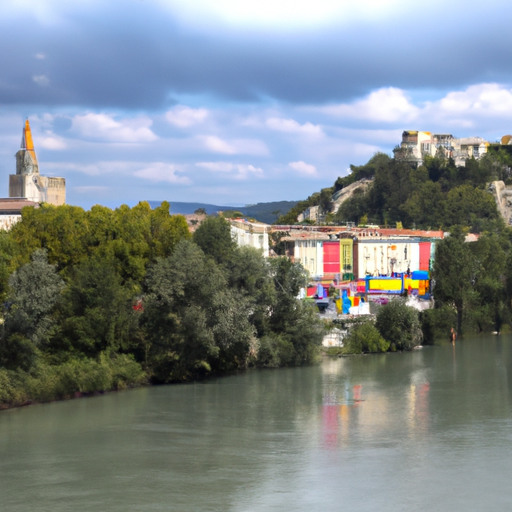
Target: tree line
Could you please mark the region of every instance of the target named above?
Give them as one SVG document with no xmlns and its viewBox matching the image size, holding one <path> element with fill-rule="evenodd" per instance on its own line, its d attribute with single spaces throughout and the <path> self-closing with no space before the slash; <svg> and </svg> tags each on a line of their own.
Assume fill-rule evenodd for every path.
<svg viewBox="0 0 512 512">
<path fill-rule="evenodd" d="M 152 210 L 146 202 L 131 208 L 124 206 L 114 210 L 96 205 L 88 211 L 69 205 L 55 207 L 44 203 L 39 209 L 23 208 L 22 220 L 9 231 L 0 233 L 0 300 L 3 306 L 0 339 L 0 404 L 17 404 L 32 400 L 48 400 L 108 389 L 117 389 L 146 382 L 162 383 L 183 381 L 258 366 L 281 366 L 306 364 L 315 360 L 323 334 L 323 325 L 313 307 L 296 299 L 300 289 L 307 283 L 303 267 L 284 258 L 265 260 L 258 250 L 246 247 L 239 248 L 232 239 L 229 224 L 221 217 L 208 217 L 191 236 L 183 216 L 169 214 L 168 202 Z"/>
</svg>

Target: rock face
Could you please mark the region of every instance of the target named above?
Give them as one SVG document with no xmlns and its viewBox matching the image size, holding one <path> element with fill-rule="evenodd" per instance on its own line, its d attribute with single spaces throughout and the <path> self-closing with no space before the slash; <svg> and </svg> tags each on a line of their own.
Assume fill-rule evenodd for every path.
<svg viewBox="0 0 512 512">
<path fill-rule="evenodd" d="M 56 177 L 48 177 L 40 175 L 38 162 L 34 147 L 29 121 L 27 119 L 22 134 L 21 148 L 16 154 L 16 174 L 9 176 L 9 198 L 25 198 L 36 203 L 45 202 L 58 206 L 59 205 L 65 204 L 65 198 L 66 186 L 64 178 Z"/>
<path fill-rule="evenodd" d="M 512 224 L 512 188 L 508 188 L 503 181 L 495 181 L 490 183 L 488 187 L 488 191 L 492 193 L 496 201 L 497 207 L 500 214 L 507 224 Z"/>
<path fill-rule="evenodd" d="M 332 213 L 336 213 L 341 205 L 341 204 L 354 195 L 354 193 L 365 193 L 369 188 L 373 182 L 373 179 L 361 179 L 336 192 L 332 198 L 333 202 L 333 206 Z"/>
</svg>

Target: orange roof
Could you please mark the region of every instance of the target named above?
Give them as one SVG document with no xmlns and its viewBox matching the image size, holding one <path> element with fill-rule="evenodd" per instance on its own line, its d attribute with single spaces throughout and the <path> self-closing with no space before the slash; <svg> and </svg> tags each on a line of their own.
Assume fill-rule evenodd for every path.
<svg viewBox="0 0 512 512">
<path fill-rule="evenodd" d="M 30 127 L 29 120 L 27 119 L 24 127 L 22 136 L 21 149 L 25 149 L 29 152 L 33 159 L 35 164 L 37 164 L 37 159 L 34 148 L 33 140 Z"/>
</svg>

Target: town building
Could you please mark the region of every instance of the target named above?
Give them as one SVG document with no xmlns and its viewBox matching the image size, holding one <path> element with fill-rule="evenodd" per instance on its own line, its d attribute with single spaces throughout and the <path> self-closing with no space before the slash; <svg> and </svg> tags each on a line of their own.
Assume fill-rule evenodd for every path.
<svg viewBox="0 0 512 512">
<path fill-rule="evenodd" d="M 257 222 L 251 222 L 241 218 L 239 219 L 227 219 L 231 226 L 231 233 L 233 238 L 239 247 L 248 246 L 261 250 L 264 257 L 269 257 L 269 235 L 268 235 L 270 226 L 266 224 Z"/>
<path fill-rule="evenodd" d="M 272 228 L 287 233 L 282 239 L 285 246 L 285 254 L 296 262 L 300 262 L 308 271 L 312 279 L 346 281 L 362 279 L 368 276 L 390 276 L 397 273 L 409 273 L 415 271 L 430 271 L 434 255 L 436 242 L 444 237 L 443 231 L 429 231 L 373 227 L 316 227 L 281 226 Z"/>
<path fill-rule="evenodd" d="M 25 207 L 32 207 L 39 208 L 39 203 L 22 198 L 0 198 L 0 230 L 10 230 L 14 224 L 21 220 L 21 210 Z"/>
</svg>

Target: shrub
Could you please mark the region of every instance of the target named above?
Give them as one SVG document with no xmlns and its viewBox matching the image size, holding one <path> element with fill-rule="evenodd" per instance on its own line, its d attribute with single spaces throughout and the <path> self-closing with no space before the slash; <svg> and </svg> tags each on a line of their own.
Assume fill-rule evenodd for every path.
<svg viewBox="0 0 512 512">
<path fill-rule="evenodd" d="M 456 325 L 457 319 L 455 310 L 445 305 L 439 308 L 425 310 L 420 315 L 422 334 L 423 332 L 423 344 L 433 344 L 436 339 L 449 339 L 450 328 Z"/>
<path fill-rule="evenodd" d="M 380 309 L 377 318 L 375 326 L 383 337 L 390 343 L 390 350 L 409 350 L 416 346 L 421 344 L 423 336 L 420 326 L 419 317 L 419 312 L 415 309 L 406 305 L 404 299 L 394 299 Z"/>
<path fill-rule="evenodd" d="M 268 335 L 263 337 L 259 341 L 259 348 L 256 362 L 257 366 L 268 367 L 275 367 L 286 366 L 294 364 L 296 355 L 293 344 L 282 337 L 278 335 Z"/>
<path fill-rule="evenodd" d="M 21 405 L 29 400 L 44 402 L 71 397 L 76 393 L 91 393 L 99 391 L 117 390 L 141 384 L 146 381 L 146 376 L 140 365 L 131 356 L 122 354 L 110 357 L 103 352 L 98 359 L 71 359 L 59 365 L 50 365 L 40 360 L 36 363 L 29 373 L 20 370 L 12 371 L 5 369 L 0 369 L 0 404 L 6 404 L 12 406 Z"/>
<path fill-rule="evenodd" d="M 353 327 L 345 339 L 345 344 L 343 352 L 352 354 L 369 353 L 386 352 L 391 344 L 383 338 L 378 330 L 371 322 L 367 321 Z"/>
</svg>

